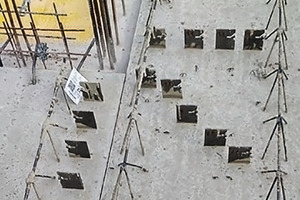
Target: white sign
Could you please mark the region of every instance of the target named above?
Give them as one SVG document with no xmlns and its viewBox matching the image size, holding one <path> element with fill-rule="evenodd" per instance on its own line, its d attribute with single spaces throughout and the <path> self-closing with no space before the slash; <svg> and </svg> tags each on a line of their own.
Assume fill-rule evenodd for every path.
<svg viewBox="0 0 300 200">
<path fill-rule="evenodd" d="M 80 101 L 82 97 L 81 86 L 80 87 L 80 82 L 87 82 L 87 81 L 74 67 L 71 72 L 65 87 L 64 90 L 70 98 L 75 104 L 78 104 Z"/>
</svg>

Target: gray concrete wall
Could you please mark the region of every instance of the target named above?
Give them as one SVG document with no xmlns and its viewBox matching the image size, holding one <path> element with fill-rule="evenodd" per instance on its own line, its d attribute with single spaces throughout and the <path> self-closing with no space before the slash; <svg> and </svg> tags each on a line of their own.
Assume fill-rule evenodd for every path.
<svg viewBox="0 0 300 200">
<path fill-rule="evenodd" d="M 210 199 L 237 199 L 257 200 L 265 198 L 275 176 L 274 174 L 261 174 L 262 170 L 276 169 L 276 141 L 274 137 L 264 160 L 261 157 L 275 123 L 262 124 L 262 121 L 276 115 L 276 91 L 273 95 L 266 111 L 261 111 L 274 79 L 259 80 L 250 71 L 262 68 L 274 38 L 264 42 L 263 51 L 246 51 L 242 49 L 245 29 L 264 29 L 272 6 L 260 1 L 201 1 L 173 0 L 170 5 L 165 2 L 158 4 L 154 14 L 153 25 L 159 28 L 166 28 L 167 37 L 165 49 L 149 48 L 145 65 L 153 64 L 157 72 L 157 88 L 143 88 L 139 101 L 137 119 L 146 156 L 142 156 L 135 127 L 132 132 L 128 162 L 145 167 L 148 171 L 127 167 L 133 194 L 136 199 Z M 42 199 L 98 199 L 102 184 L 104 188 L 101 199 L 111 199 L 119 170 L 118 164 L 122 162 L 124 154 L 119 153 L 128 123 L 128 116 L 132 110 L 129 104 L 135 83 L 135 73 L 145 30 L 145 24 L 150 6 L 150 1 L 143 1 L 141 7 L 126 76 L 120 74 L 96 73 L 98 69 L 96 58 L 88 59 L 81 73 L 90 81 L 100 81 L 104 96 L 104 102 L 82 102 L 77 106 L 71 104 L 72 109 L 95 111 L 98 130 L 78 131 L 72 118 L 68 113 L 61 91 L 58 96 L 58 102 L 53 115 L 53 122 L 69 129 L 51 128 L 50 131 L 62 162 L 57 163 L 48 138 L 46 136 L 37 172 L 38 174 L 55 175 L 57 171 L 80 172 L 85 187 L 83 191 L 62 189 L 57 180 L 37 179 L 36 185 Z M 2 125 L 0 176 L 4 183 L 0 193 L 0 199 L 20 199 L 24 196 L 25 179 L 30 171 L 39 141 L 40 133 L 51 99 L 57 70 L 38 70 L 39 83 L 35 86 L 29 84 L 31 75 L 30 68 L 16 69 L 10 64 L 1 69 L 0 106 Z M 284 115 L 288 122 L 286 129 L 286 138 L 289 161 L 282 163 L 282 169 L 288 173 L 284 178 L 287 199 L 298 199 L 300 192 L 299 171 L 300 165 L 297 135 L 299 131 L 299 94 L 298 89 L 300 72 L 298 67 L 299 41 L 297 36 L 299 31 L 299 2 L 293 1 L 286 6 L 289 28 L 287 45 L 290 68 L 287 72 L 289 79 L 286 83 L 287 100 L 289 112 Z M 236 29 L 235 50 L 215 50 L 215 30 L 221 28 Z M 84 140 L 88 142 L 92 155 L 92 159 L 75 158 L 69 157 L 64 141 L 65 139 Z M 205 30 L 204 49 L 184 49 L 183 31 L 187 28 L 197 28 Z M 205 128 L 228 129 L 226 147 L 204 147 L 204 132 Z M 228 164 L 228 146 L 252 146 L 250 164 Z M 160 79 L 181 79 L 183 99 L 163 99 Z M 198 105 L 198 124 L 176 123 L 176 105 Z M 134 20 L 123 17 L 120 21 L 121 27 L 122 41 L 126 41 L 126 33 L 134 28 Z M 130 199 L 126 178 L 123 173 L 118 199 Z M 120 60 L 128 60 L 130 45 L 122 43 L 117 49 Z M 124 78 L 126 78 L 116 130 L 114 130 Z M 128 13 L 129 17 L 135 15 L 138 8 L 133 6 L 136 1 L 132 1 Z M 273 21 L 268 33 L 276 27 L 276 21 Z M 117 70 L 121 70 L 127 63 L 122 61 Z M 270 63 L 276 63 L 276 53 L 271 58 Z M 276 67 L 272 64 L 266 71 L 271 72 Z M 274 189 L 270 199 L 276 199 L 276 193 Z M 72 49 L 85 51 L 81 45 Z M 29 199 L 36 199 L 32 189 Z M 63 62 L 49 64 L 61 67 Z M 108 172 L 104 174 L 107 160 Z M 6 58 L 6 64 L 14 59 Z M 195 64 L 199 68 L 195 72 Z"/>
<path fill-rule="evenodd" d="M 264 199 L 276 174 L 261 174 L 261 171 L 276 168 L 277 154 L 276 140 L 273 139 L 265 159 L 260 160 L 275 123 L 262 124 L 263 121 L 277 114 L 277 95 L 275 91 L 267 109 L 264 113 L 262 109 L 274 79 L 260 80 L 251 74 L 251 71 L 262 67 L 268 54 L 273 39 L 265 41 L 263 51 L 243 51 L 244 29 L 264 29 L 272 6 L 260 1 L 172 1 L 171 4 L 158 4 L 154 14 L 153 25 L 157 28 L 166 28 L 166 49 L 148 48 L 146 65 L 153 64 L 157 72 L 157 89 L 142 89 L 138 111 L 140 115 L 137 120 L 142 133 L 142 137 L 146 150 L 146 155 L 142 157 L 136 132 L 132 132 L 129 156 L 130 162 L 140 164 L 148 169 L 148 173 L 128 167 L 133 193 L 139 199 Z M 289 112 L 284 115 L 289 123 L 286 127 L 286 138 L 289 161 L 282 163 L 282 168 L 289 174 L 284 177 L 287 199 L 298 199 L 300 194 L 298 176 L 300 163 L 297 158 L 299 151 L 299 143 L 296 138 L 299 131 L 299 110 L 298 106 L 299 96 L 297 88 L 299 83 L 299 74 L 297 52 L 299 53 L 297 31 L 297 13 L 299 6 L 298 2 L 288 2 L 287 10 L 289 29 L 287 33 L 289 38 L 287 42 L 288 58 L 290 67 L 287 72 L 290 78 L 286 83 Z M 110 165 L 115 167 L 123 159 L 119 152 L 125 132 L 127 124 L 124 120 L 131 110 L 129 104 L 135 82 L 135 72 L 145 29 L 145 22 L 147 18 L 150 6 L 150 1 L 144 1 L 142 5 L 125 86 L 118 132 Z M 183 32 L 184 28 L 197 28 L 205 30 L 204 50 L 190 49 L 184 49 L 184 41 Z M 235 50 L 215 50 L 215 30 L 224 28 L 236 29 Z M 226 147 L 204 147 L 204 130 L 207 128 L 228 129 Z M 228 164 L 228 146 L 252 146 L 251 164 Z M 160 79 L 182 79 L 183 99 L 163 99 Z M 198 105 L 198 124 L 182 124 L 176 122 L 176 105 Z M 104 199 L 109 199 L 119 171 L 115 169 L 108 172 L 107 193 Z M 124 175 L 118 199 L 130 199 Z M 277 62 L 276 53 L 271 58 L 270 64 Z M 276 27 L 276 20 L 267 31 L 269 33 Z M 270 199 L 277 197 L 274 189 Z M 270 72 L 275 69 L 273 65 L 266 70 Z M 185 77 L 179 77 L 183 72 Z M 195 65 L 199 67 L 195 72 Z M 163 134 L 166 130 L 170 134 Z M 273 20 L 277 19 L 276 13 Z M 228 68 L 233 68 L 230 73 Z"/>
</svg>

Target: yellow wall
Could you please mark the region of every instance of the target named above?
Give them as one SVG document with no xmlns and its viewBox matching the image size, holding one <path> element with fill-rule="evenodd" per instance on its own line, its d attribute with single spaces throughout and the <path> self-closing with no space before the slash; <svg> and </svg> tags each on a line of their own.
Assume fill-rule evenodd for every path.
<svg viewBox="0 0 300 200">
<path fill-rule="evenodd" d="M 53 2 L 55 2 L 58 12 L 63 13 L 69 15 L 65 17 L 60 17 L 65 29 L 66 28 L 70 28 L 85 29 L 85 32 L 66 32 L 67 37 L 76 37 L 78 43 L 87 42 L 92 36 L 92 34 L 90 18 L 88 4 L 88 0 L 31 0 L 31 8 L 32 12 L 49 12 L 53 13 L 54 11 L 53 6 Z M 34 15 L 34 19 L 37 27 L 42 28 L 58 28 L 57 20 L 55 16 L 50 16 Z M 26 17 L 22 17 L 24 27 L 30 27 L 29 20 L 29 16 L 24 16 Z M 39 32 L 40 35 L 49 35 L 60 36 L 60 32 L 52 32 L 54 33 L 46 32 Z M 21 5 L 24 0 L 16 0 L 17 5 Z M 0 40 L 3 41 L 8 37 L 0 35 Z M 5 10 L 5 5 L 4 0 L 0 0 L 2 6 Z M 1 13 L 0 21 L 1 19 L 1 27 L 3 26 L 2 24 L 3 18 Z M 15 25 L 18 26 L 16 19 L 15 21 Z M 13 9 L 12 4 L 10 8 L 12 11 Z M 30 30 L 27 34 L 32 34 Z M 5 32 L 3 29 L 1 32 Z M 7 0 L 10 2 L 12 0 Z"/>
</svg>

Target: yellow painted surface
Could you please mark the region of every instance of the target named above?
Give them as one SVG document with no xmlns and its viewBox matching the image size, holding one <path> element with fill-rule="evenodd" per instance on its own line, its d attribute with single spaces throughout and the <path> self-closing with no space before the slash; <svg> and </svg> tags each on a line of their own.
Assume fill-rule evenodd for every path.
<svg viewBox="0 0 300 200">
<path fill-rule="evenodd" d="M 31 0 L 31 8 L 32 12 L 41 12 L 54 13 L 53 2 L 55 2 L 58 12 L 61 13 L 67 14 L 67 16 L 60 16 L 60 19 L 64 26 L 64 28 L 81 29 L 85 29 L 85 32 L 66 32 L 67 37 L 76 37 L 78 43 L 82 43 L 90 40 L 93 34 L 92 33 L 88 4 L 88 0 Z M 41 28 L 58 28 L 58 24 L 55 16 L 34 15 L 34 19 L 36 24 L 36 27 Z M 24 16 L 26 17 L 22 17 L 23 25 L 25 27 L 30 27 L 30 19 L 28 15 Z M 61 36 L 60 32 L 48 32 L 40 31 L 39 34 L 44 35 Z M 22 4 L 23 0 L 16 0 L 17 5 L 19 6 Z M 5 5 L 4 0 L 0 0 L 2 7 L 6 9 Z M 8 37 L 0 35 L 0 40 L 3 41 Z M 4 21 L 2 13 L 0 18 L 1 22 L 1 26 L 3 28 L 2 21 Z M 11 0 L 8 0 L 10 4 L 10 9 L 13 10 Z M 17 20 L 15 18 L 15 26 L 19 27 Z M 29 34 L 32 34 L 31 30 L 26 32 Z M 6 32 L 2 29 L 0 32 Z M 16 16 L 13 14 L 14 18 Z"/>
</svg>

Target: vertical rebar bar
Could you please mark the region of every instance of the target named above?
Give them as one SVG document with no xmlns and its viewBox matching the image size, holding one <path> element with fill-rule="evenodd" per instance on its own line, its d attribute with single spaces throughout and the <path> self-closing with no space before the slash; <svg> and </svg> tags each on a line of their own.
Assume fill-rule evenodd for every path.
<svg viewBox="0 0 300 200">
<path fill-rule="evenodd" d="M 16 17 L 18 21 L 19 26 L 21 30 L 21 32 L 22 34 L 27 47 L 28 51 L 32 51 L 30 45 L 30 44 L 27 37 L 25 30 L 23 28 L 23 24 L 20 16 L 19 13 L 15 0 L 12 0 L 13 7 L 15 12 Z M 32 57 L 33 59 L 33 54 L 31 53 L 30 53 Z"/>
<path fill-rule="evenodd" d="M 13 54 L 15 55 L 17 63 L 19 68 L 21 68 L 21 65 L 19 61 L 18 55 L 17 55 L 15 47 L 13 42 L 13 38 L 12 34 L 10 34 L 9 30 L 5 24 L 5 22 L 3 22 L 3 25 L 5 29 L 8 39 L 11 45 L 13 50 Z"/>
<path fill-rule="evenodd" d="M 100 44 L 98 31 L 97 29 L 97 25 L 95 17 L 94 8 L 92 0 L 88 0 L 89 10 L 90 10 L 90 14 L 92 25 L 94 35 L 96 46 L 98 60 L 100 67 L 101 70 L 104 69 L 103 60 Z"/>
<path fill-rule="evenodd" d="M 63 24 L 61 22 L 58 15 L 57 9 L 55 3 L 53 3 L 53 7 L 56 15 L 56 20 L 57 18 L 58 25 L 61 31 L 61 36 L 62 34 L 63 42 L 65 47 L 65 51 L 66 50 L 70 65 L 71 69 L 73 69 L 72 61 L 71 58 L 69 49 L 68 44 L 64 30 Z"/>
<path fill-rule="evenodd" d="M 118 29 L 117 16 L 115 2 L 115 0 L 111 0 L 112 9 L 113 17 L 114 25 L 115 29 L 116 43 L 118 46 L 120 42 L 119 39 L 119 34 Z"/>
<path fill-rule="evenodd" d="M 121 0 L 123 12 L 123 16 L 127 15 L 126 14 L 126 9 L 124 0 Z"/>
<path fill-rule="evenodd" d="M 8 15 L 10 22 L 10 24 L 13 29 L 12 32 L 13 30 L 13 37 L 15 38 L 15 42 L 16 48 L 19 52 L 20 56 L 24 66 L 26 66 L 25 58 L 24 57 L 22 53 L 22 50 L 21 45 L 19 40 L 18 35 L 15 28 L 14 20 L 12 15 L 8 1 L 9 0 L 4 0 L 7 10 Z"/>
<path fill-rule="evenodd" d="M 114 69 L 114 64 L 116 61 L 114 45 L 111 28 L 109 15 L 108 6 L 106 0 L 98 0 L 100 7 L 104 30 L 106 41 L 107 50 L 111 69 Z"/>
<path fill-rule="evenodd" d="M 80 62 L 78 66 L 77 67 L 77 71 L 79 72 L 85 61 L 87 57 L 87 56 L 94 45 L 95 43 L 95 38 L 93 38 L 85 53 Z"/>
<path fill-rule="evenodd" d="M 107 49 L 105 42 L 106 39 L 104 35 L 103 25 L 103 21 L 101 16 L 99 4 L 98 4 L 97 0 L 93 0 L 94 6 L 94 10 L 96 18 L 96 20 L 95 20 L 97 25 L 98 31 L 99 36 L 101 44 L 103 56 L 104 58 L 106 55 L 106 47 Z"/>
</svg>

